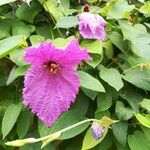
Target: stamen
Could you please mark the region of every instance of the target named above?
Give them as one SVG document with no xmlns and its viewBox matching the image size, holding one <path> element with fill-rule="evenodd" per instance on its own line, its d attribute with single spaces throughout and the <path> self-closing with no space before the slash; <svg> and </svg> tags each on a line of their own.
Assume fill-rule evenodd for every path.
<svg viewBox="0 0 150 150">
<path fill-rule="evenodd" d="M 54 62 L 50 62 L 45 65 L 46 67 L 50 72 L 55 74 L 58 70 L 58 64 Z"/>
</svg>

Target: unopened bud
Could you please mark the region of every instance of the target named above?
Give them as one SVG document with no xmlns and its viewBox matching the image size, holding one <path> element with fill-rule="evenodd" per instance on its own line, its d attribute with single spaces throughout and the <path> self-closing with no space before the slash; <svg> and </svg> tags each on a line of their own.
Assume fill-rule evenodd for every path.
<svg viewBox="0 0 150 150">
<path fill-rule="evenodd" d="M 93 122 L 92 126 L 91 126 L 93 138 L 97 140 L 102 137 L 103 137 L 104 132 L 104 128 L 101 124 L 97 122 Z"/>
</svg>

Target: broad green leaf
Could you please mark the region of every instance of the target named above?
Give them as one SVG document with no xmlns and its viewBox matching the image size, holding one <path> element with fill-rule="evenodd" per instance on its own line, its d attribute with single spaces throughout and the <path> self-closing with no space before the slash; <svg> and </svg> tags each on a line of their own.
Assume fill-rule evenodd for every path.
<svg viewBox="0 0 150 150">
<path fill-rule="evenodd" d="M 18 49 L 9 54 L 11 61 L 12 61 L 18 66 L 22 66 L 27 65 L 27 62 L 25 62 L 24 57 L 25 49 L 21 48 Z"/>
<path fill-rule="evenodd" d="M 150 75 L 150 68 L 148 67 L 142 68 L 139 66 L 132 68 L 126 71 L 125 70 L 125 74 L 126 75 L 122 76 L 124 80 L 128 81 L 129 82 L 139 88 L 150 91 L 150 77 L 149 79 Z"/>
<path fill-rule="evenodd" d="M 112 130 L 114 135 L 120 144 L 124 147 L 126 146 L 127 134 L 128 128 L 128 124 L 125 122 L 119 122 L 113 125 L 112 126 Z"/>
<path fill-rule="evenodd" d="M 39 44 L 39 43 L 44 41 L 45 39 L 43 36 L 39 35 L 31 35 L 30 38 L 31 44 L 34 45 Z"/>
<path fill-rule="evenodd" d="M 150 50 L 149 52 L 150 46 L 149 42 L 150 36 L 150 35 L 147 31 L 145 26 L 141 24 L 137 24 L 133 26 L 126 21 L 119 21 L 119 24 L 123 33 L 125 39 L 129 40 L 131 43 L 131 48 L 134 53 L 138 56 L 145 58 L 150 59 Z"/>
<path fill-rule="evenodd" d="M 12 20 L 10 19 L 3 19 L 2 21 L 1 19 L 0 26 L 0 39 L 4 39 L 5 38 L 10 37 L 11 31 Z"/>
<path fill-rule="evenodd" d="M 109 59 L 113 57 L 114 51 L 113 45 L 111 41 L 109 40 L 107 41 L 102 43 L 103 49 L 104 47 L 104 52 L 105 54 L 108 58 Z"/>
<path fill-rule="evenodd" d="M 114 45 L 121 50 L 124 54 L 128 54 L 128 51 L 129 49 L 127 41 L 124 41 L 122 35 L 117 32 L 113 32 L 115 31 L 112 32 L 109 34 L 108 35 L 109 38 Z"/>
<path fill-rule="evenodd" d="M 21 67 L 14 66 L 10 73 L 7 81 L 6 84 L 7 85 L 11 84 L 12 82 L 20 76 L 26 75 L 25 74 L 26 72 L 29 67 L 29 65 L 25 65 L 23 66 L 19 66 Z"/>
<path fill-rule="evenodd" d="M 105 137 L 108 131 L 108 127 L 106 127 L 105 126 L 104 131 L 103 137 L 97 140 L 93 138 L 92 133 L 92 132 L 91 128 L 89 128 L 85 135 L 84 140 L 83 138 L 82 150 L 85 150 L 90 149 L 94 147 L 100 143 Z"/>
<path fill-rule="evenodd" d="M 78 110 L 74 109 L 75 110 L 68 111 L 68 112 L 63 114 L 57 121 L 53 127 L 51 128 L 50 129 L 45 126 L 40 122 L 38 124 L 39 131 L 40 135 L 48 135 L 60 130 L 76 123 L 82 120 L 81 116 Z M 66 139 L 71 138 L 79 134 L 85 130 L 89 125 L 89 123 L 84 123 L 86 124 L 81 125 L 70 130 L 63 133 L 59 138 L 60 139 Z"/>
<path fill-rule="evenodd" d="M 135 114 L 135 116 L 140 123 L 144 126 L 148 128 L 150 128 L 150 119 L 146 118 L 146 117 L 140 114 Z"/>
<path fill-rule="evenodd" d="M 133 56 L 135 57 L 127 55 L 126 56 L 124 55 L 120 55 L 120 58 L 128 62 L 132 67 L 139 64 L 139 65 L 142 64 L 150 64 L 150 59 L 143 58 L 137 57 Z"/>
<path fill-rule="evenodd" d="M 61 18 L 62 16 L 63 18 L 63 13 L 59 10 L 58 6 L 58 2 L 55 0 L 49 0 L 42 2 L 44 0 L 39 0 L 39 2 L 41 2 L 45 9 L 45 10 L 51 14 L 52 14 L 53 17 L 57 20 Z"/>
<path fill-rule="evenodd" d="M 134 112 L 131 108 L 127 107 L 125 107 L 123 103 L 120 101 L 119 100 L 116 104 L 116 107 L 115 112 L 119 119 L 125 120 L 126 121 L 133 117 L 134 116 Z"/>
<path fill-rule="evenodd" d="M 26 134 L 29 128 L 31 117 L 31 112 L 30 114 L 29 110 L 24 110 L 26 111 L 22 111 L 18 118 L 17 123 L 17 133 L 20 139 L 24 137 Z"/>
<path fill-rule="evenodd" d="M 16 73 L 17 76 L 24 76 L 25 75 L 27 70 L 28 70 L 29 66 L 30 65 L 23 65 L 25 66 L 21 66 L 17 68 Z"/>
<path fill-rule="evenodd" d="M 98 109 L 96 110 L 100 111 L 104 111 L 110 108 L 112 104 L 112 96 L 111 91 L 106 90 L 106 93 L 99 93 L 98 97 L 97 98 L 97 105 Z"/>
<path fill-rule="evenodd" d="M 16 74 L 17 68 L 19 67 L 15 66 L 14 66 L 11 71 L 10 73 L 7 81 L 6 84 L 7 85 L 11 84 L 18 76 Z"/>
<path fill-rule="evenodd" d="M 25 41 L 23 36 L 12 36 L 12 37 L 4 39 L 5 40 L 0 40 L 0 58 L 4 57 L 12 52 L 17 49 L 23 46 L 27 46 L 27 43 Z"/>
<path fill-rule="evenodd" d="M 139 10 L 140 12 L 145 14 L 150 15 L 150 2 L 146 2 L 145 4 L 141 6 Z"/>
<path fill-rule="evenodd" d="M 40 25 L 36 26 L 36 27 L 35 31 L 37 35 L 41 35 L 42 36 L 46 39 L 53 39 L 54 37 L 52 30 L 52 27 L 45 23 L 45 24 Z"/>
<path fill-rule="evenodd" d="M 150 148 L 150 143 L 146 137 L 145 137 L 144 133 L 143 133 L 140 131 L 135 131 L 133 135 L 129 135 L 128 138 L 128 143 L 131 150 L 149 150 Z"/>
<path fill-rule="evenodd" d="M 9 105 L 9 106 L 6 111 L 3 118 L 2 123 L 2 129 L 3 139 L 6 137 L 13 127 L 16 122 L 22 108 L 22 104 L 20 103 L 16 104 L 13 104 Z"/>
<path fill-rule="evenodd" d="M 95 99 L 98 94 L 98 92 L 94 91 L 81 87 L 82 90 L 84 94 L 91 98 L 93 101 Z"/>
<path fill-rule="evenodd" d="M 93 149 L 96 150 L 106 150 L 111 149 L 111 147 L 113 143 L 113 138 L 112 134 L 108 133 L 110 134 L 107 134 L 105 138 Z"/>
<path fill-rule="evenodd" d="M 147 98 L 143 99 L 143 100 L 140 104 L 142 107 L 149 111 L 150 111 L 150 99 L 145 99 Z"/>
<path fill-rule="evenodd" d="M 114 87 L 118 92 L 123 86 L 123 82 L 121 78 L 121 76 L 118 70 L 117 69 L 113 69 L 113 68 L 108 69 L 103 66 L 101 66 L 99 67 L 100 73 L 99 74 L 101 78 L 111 86 Z"/>
<path fill-rule="evenodd" d="M 145 93 L 141 90 L 136 88 L 133 88 L 129 83 L 129 85 L 124 87 L 119 93 L 119 97 L 120 95 L 123 99 L 127 100 L 127 101 L 133 110 L 137 113 L 139 113 L 139 104 L 143 99 L 145 97 Z"/>
<path fill-rule="evenodd" d="M 60 28 L 69 28 L 77 26 L 79 23 L 79 22 L 76 16 L 69 16 L 67 17 L 63 17 L 58 20 L 56 24 L 57 27 Z"/>
<path fill-rule="evenodd" d="M 144 133 L 147 139 L 150 141 L 150 135 L 149 137 L 150 133 L 150 128 L 144 127 L 146 126 L 141 125 L 142 130 Z"/>
<path fill-rule="evenodd" d="M 106 18 L 111 19 L 115 19 L 113 18 L 117 19 L 121 19 L 126 18 L 125 15 L 127 13 L 131 12 L 135 7 L 135 5 L 129 5 L 127 1 L 121 0 L 123 1 L 120 1 L 113 5 L 112 6 L 107 15 L 109 16 Z"/>
<path fill-rule="evenodd" d="M 68 43 L 72 41 L 74 38 L 74 36 L 71 36 L 65 39 L 63 38 L 57 38 L 54 40 L 53 41 L 54 45 L 57 47 L 62 47 L 60 48 L 66 47 Z"/>
<path fill-rule="evenodd" d="M 98 54 L 102 55 L 103 53 L 103 51 L 102 42 L 98 41 L 93 40 L 95 41 L 87 40 L 83 40 L 81 44 L 81 47 L 86 48 L 88 49 L 86 50 L 90 53 L 94 54 Z"/>
<path fill-rule="evenodd" d="M 96 79 L 89 74 L 85 72 L 81 71 L 78 71 L 78 73 L 80 77 L 80 83 L 81 87 L 83 87 L 87 89 L 89 89 L 95 91 L 101 92 L 105 92 L 105 90 L 103 86 L 99 81 L 99 80 Z"/>
<path fill-rule="evenodd" d="M 34 32 L 35 28 L 33 25 L 27 25 L 24 23 L 20 21 L 17 21 L 17 20 L 13 22 L 12 27 L 12 33 L 14 36 L 17 35 L 22 35 L 26 37 L 29 37 L 32 32 Z"/>
<path fill-rule="evenodd" d="M 0 0 L 0 6 L 6 4 L 16 1 L 17 0 Z"/>
<path fill-rule="evenodd" d="M 29 5 L 27 3 L 23 3 L 17 8 L 16 13 L 17 18 L 19 18 L 21 20 L 28 21 L 26 22 L 33 23 L 35 17 L 42 9 L 40 5 L 35 1 L 32 1 L 31 6 L 27 6 Z"/>
<path fill-rule="evenodd" d="M 100 120 L 101 118 L 102 120 L 103 116 L 106 116 L 110 118 L 111 116 L 109 110 L 103 111 L 98 111 L 98 108 L 95 113 L 95 118 Z"/>
<path fill-rule="evenodd" d="M 96 54 L 90 54 L 90 55 L 92 59 L 92 60 L 87 62 L 88 64 L 94 68 L 99 65 L 102 60 L 102 55 Z"/>
</svg>

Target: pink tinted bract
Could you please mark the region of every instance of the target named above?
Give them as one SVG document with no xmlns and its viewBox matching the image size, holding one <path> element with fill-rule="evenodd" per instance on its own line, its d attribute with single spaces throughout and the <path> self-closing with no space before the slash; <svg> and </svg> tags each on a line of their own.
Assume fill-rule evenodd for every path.
<svg viewBox="0 0 150 150">
<path fill-rule="evenodd" d="M 57 48 L 51 43 L 42 43 L 36 47 L 30 47 L 26 49 L 25 60 L 31 64 L 31 68 L 27 72 L 25 76 L 23 93 L 24 103 L 27 106 L 49 127 L 56 122 L 56 121 L 61 114 L 69 109 L 71 102 L 74 102 L 80 86 L 79 81 L 79 77 L 75 70 L 75 66 L 79 64 L 82 60 L 86 60 L 91 59 L 86 49 L 80 49 L 77 39 L 73 39 L 66 48 Z"/>
</svg>

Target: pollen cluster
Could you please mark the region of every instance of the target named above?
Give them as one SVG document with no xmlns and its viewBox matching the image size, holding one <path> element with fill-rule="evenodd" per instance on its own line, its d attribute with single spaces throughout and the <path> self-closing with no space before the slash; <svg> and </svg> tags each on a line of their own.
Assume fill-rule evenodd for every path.
<svg viewBox="0 0 150 150">
<path fill-rule="evenodd" d="M 55 74 L 58 70 L 58 64 L 54 62 L 50 62 L 46 64 L 47 69 L 52 73 L 54 73 Z"/>
</svg>

